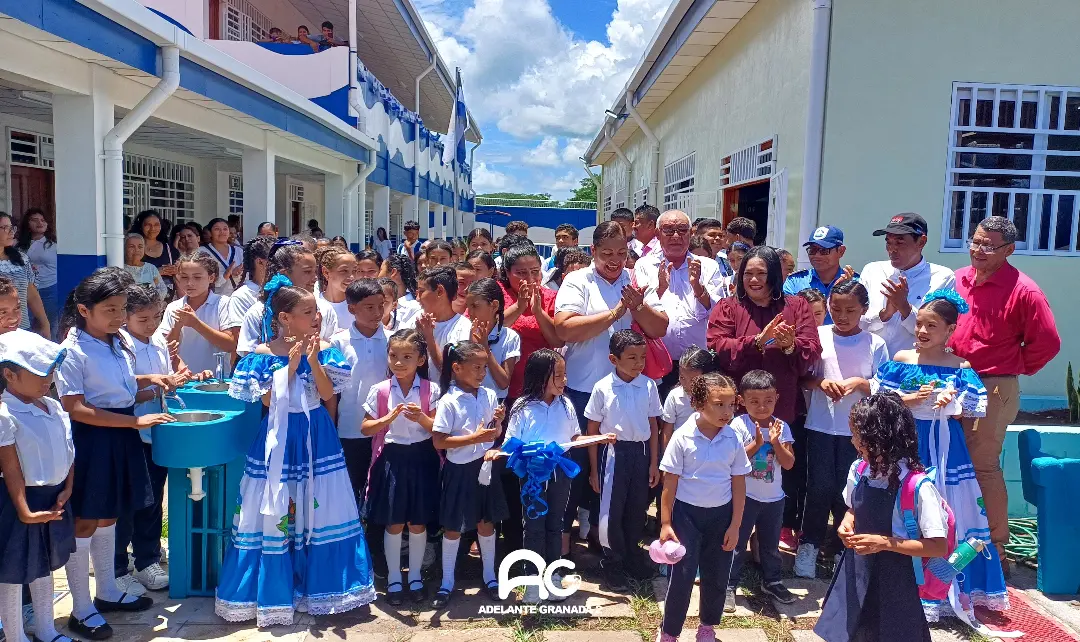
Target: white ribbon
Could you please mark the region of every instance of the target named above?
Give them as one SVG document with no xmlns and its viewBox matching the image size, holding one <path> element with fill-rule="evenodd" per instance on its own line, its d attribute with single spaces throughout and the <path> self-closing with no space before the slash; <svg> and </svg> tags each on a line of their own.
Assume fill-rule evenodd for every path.
<svg viewBox="0 0 1080 642">
<path fill-rule="evenodd" d="M 306 391 L 299 375 L 289 380 L 288 365 L 273 372 L 271 400 L 268 416 L 268 428 L 264 451 L 264 457 L 267 463 L 267 482 L 260 510 L 261 514 L 273 517 L 288 516 L 288 487 L 286 482 L 282 481 L 285 447 L 287 436 L 291 394 L 295 392 L 299 397 L 303 411 L 309 423 L 307 435 L 308 467 L 308 482 L 305 500 L 307 508 L 304 515 L 305 543 L 309 543 L 312 535 L 314 503 L 314 459 L 311 439 L 310 416 L 306 398 Z"/>
</svg>

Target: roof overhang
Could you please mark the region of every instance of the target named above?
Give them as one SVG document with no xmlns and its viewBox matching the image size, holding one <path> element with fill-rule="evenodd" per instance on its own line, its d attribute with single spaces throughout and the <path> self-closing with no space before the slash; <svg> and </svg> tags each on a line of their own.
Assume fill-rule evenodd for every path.
<svg viewBox="0 0 1080 642">
<path fill-rule="evenodd" d="M 605 130 L 610 134 L 611 142 L 622 147 L 639 129 L 634 120 L 628 117 L 627 93 L 641 118 L 647 120 L 666 99 L 696 68 L 756 4 L 758 0 L 676 0 L 669 8 L 640 61 L 624 87 L 611 106 L 599 131 L 594 138 L 584 157 L 588 165 L 604 165 L 616 155 L 607 144 Z"/>
<path fill-rule="evenodd" d="M 356 52 L 359 59 L 394 95 L 409 110 L 415 109 L 415 79 L 428 68 L 434 58 L 436 66 L 420 83 L 420 115 L 429 131 L 444 132 L 449 124 L 456 93 L 455 74 L 442 59 L 418 12 L 410 0 L 357 0 L 357 33 Z M 347 38 L 349 0 L 285 0 L 293 5 L 297 11 L 306 16 L 332 22 L 335 26 L 335 36 Z M 471 128 L 467 135 L 468 141 L 477 142 L 482 138 L 478 125 L 469 114 Z"/>
</svg>

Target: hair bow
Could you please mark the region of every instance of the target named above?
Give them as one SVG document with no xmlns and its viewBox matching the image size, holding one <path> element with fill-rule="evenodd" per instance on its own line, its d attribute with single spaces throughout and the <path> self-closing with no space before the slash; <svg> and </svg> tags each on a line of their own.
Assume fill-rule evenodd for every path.
<svg viewBox="0 0 1080 642">
<path fill-rule="evenodd" d="M 535 519 L 548 513 L 548 504 L 540 496 L 544 489 L 544 484 L 549 481 L 556 468 L 560 468 L 568 477 L 573 478 L 579 474 L 581 469 L 579 465 L 563 455 L 565 451 L 557 444 L 553 442 L 545 444 L 541 442 L 526 443 L 512 437 L 502 445 L 501 450 L 510 454 L 506 466 L 524 481 L 520 494 L 523 508 L 529 519 Z"/>
<path fill-rule="evenodd" d="M 945 300 L 953 304 L 960 314 L 966 314 L 970 309 L 967 303 L 955 289 L 939 289 L 927 294 L 923 300 L 924 305 L 935 300 Z"/>
<path fill-rule="evenodd" d="M 264 341 L 269 341 L 273 335 L 272 330 L 272 326 L 273 314 L 271 302 L 274 295 L 283 287 L 291 287 L 293 284 L 289 278 L 281 274 L 277 274 L 264 285 L 263 290 L 266 294 L 262 327 Z"/>
</svg>

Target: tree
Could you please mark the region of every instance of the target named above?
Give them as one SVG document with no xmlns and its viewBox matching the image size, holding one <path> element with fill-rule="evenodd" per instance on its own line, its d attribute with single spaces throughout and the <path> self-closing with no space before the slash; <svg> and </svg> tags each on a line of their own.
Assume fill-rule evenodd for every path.
<svg viewBox="0 0 1080 642">
<path fill-rule="evenodd" d="M 582 178 L 579 187 L 575 189 L 568 200 L 573 201 L 578 201 L 597 202 L 597 187 L 591 178 Z"/>
</svg>

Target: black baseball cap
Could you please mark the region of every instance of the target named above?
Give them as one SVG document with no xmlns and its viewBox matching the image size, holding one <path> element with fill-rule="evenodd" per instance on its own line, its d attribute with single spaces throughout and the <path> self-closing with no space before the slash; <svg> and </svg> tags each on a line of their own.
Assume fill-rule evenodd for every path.
<svg viewBox="0 0 1080 642">
<path fill-rule="evenodd" d="M 883 236 L 887 234 L 912 234 L 922 236 L 927 235 L 928 226 L 925 220 L 920 215 L 913 213 L 901 213 L 892 217 L 889 224 L 885 228 L 874 231 L 872 236 Z"/>
</svg>

